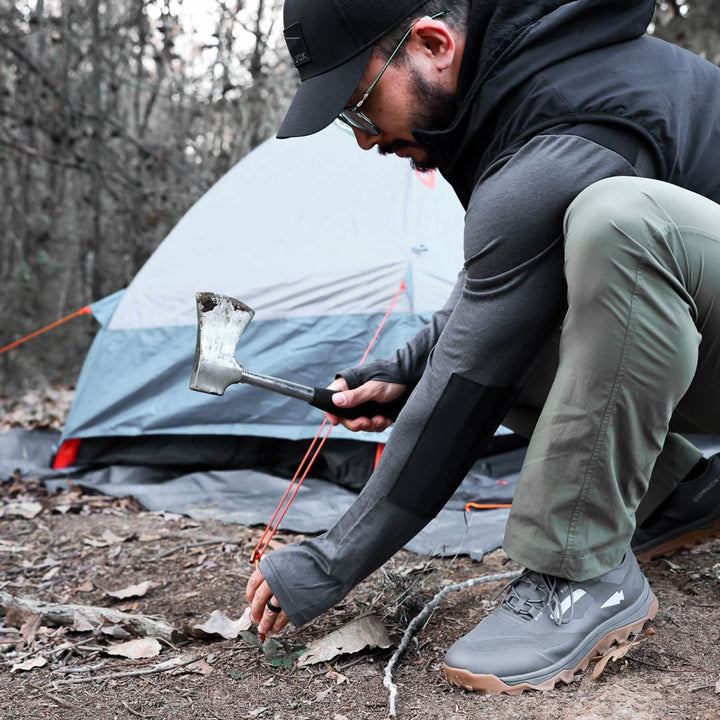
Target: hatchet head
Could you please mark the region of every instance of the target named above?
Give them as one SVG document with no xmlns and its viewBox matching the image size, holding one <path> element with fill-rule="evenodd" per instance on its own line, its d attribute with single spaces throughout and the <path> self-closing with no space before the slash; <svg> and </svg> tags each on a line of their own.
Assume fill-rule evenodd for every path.
<svg viewBox="0 0 720 720">
<path fill-rule="evenodd" d="M 196 294 L 198 325 L 195 355 L 190 384 L 192 390 L 223 396 L 225 390 L 229 385 L 242 381 L 244 371 L 235 358 L 236 347 L 242 335 L 254 316 L 254 311 L 242 302 L 234 298 L 209 292 L 201 292 Z"/>
</svg>

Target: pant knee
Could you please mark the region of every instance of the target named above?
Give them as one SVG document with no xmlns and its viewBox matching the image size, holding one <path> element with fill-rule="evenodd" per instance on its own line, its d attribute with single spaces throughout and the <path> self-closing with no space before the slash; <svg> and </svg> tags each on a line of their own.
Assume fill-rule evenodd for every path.
<svg viewBox="0 0 720 720">
<path fill-rule="evenodd" d="M 569 301 L 577 306 L 586 303 L 595 303 L 600 296 L 617 290 L 624 285 L 628 288 L 632 284 L 638 262 L 644 254 L 645 232 L 641 207 L 642 190 L 633 183 L 634 178 L 617 177 L 600 181 L 590 186 L 577 196 L 566 212 L 564 228 L 565 236 L 565 273 L 568 284 Z"/>
</svg>

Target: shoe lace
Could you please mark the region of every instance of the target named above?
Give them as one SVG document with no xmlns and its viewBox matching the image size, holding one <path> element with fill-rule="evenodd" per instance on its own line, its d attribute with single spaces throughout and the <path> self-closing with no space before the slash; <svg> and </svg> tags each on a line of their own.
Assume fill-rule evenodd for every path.
<svg viewBox="0 0 720 720">
<path fill-rule="evenodd" d="M 561 626 L 572 621 L 574 614 L 574 597 L 571 583 L 553 576 L 528 570 L 525 570 L 519 577 L 506 584 L 495 597 L 496 601 L 503 593 L 507 593 L 502 603 L 513 612 L 527 619 L 533 619 L 546 607 L 550 607 L 550 617 L 556 625 Z M 564 587 L 568 587 L 570 602 L 569 612 L 563 612 L 560 594 Z"/>
</svg>

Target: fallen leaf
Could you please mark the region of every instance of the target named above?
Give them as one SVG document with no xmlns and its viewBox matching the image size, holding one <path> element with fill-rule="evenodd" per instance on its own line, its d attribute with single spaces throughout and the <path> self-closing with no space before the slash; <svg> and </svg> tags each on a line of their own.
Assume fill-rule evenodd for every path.
<svg viewBox="0 0 720 720">
<path fill-rule="evenodd" d="M 611 660 L 616 661 L 622 659 L 628 652 L 632 646 L 632 643 L 626 641 L 617 646 L 613 646 L 605 652 L 595 665 L 592 671 L 591 675 L 593 679 L 597 679 L 604 670 L 607 664 Z"/>
<path fill-rule="evenodd" d="M 643 635 L 637 636 L 632 640 L 627 640 L 612 646 L 604 653 L 596 663 L 592 671 L 591 677 L 596 680 L 604 670 L 610 660 L 616 661 L 621 659 L 633 648 L 649 639 L 655 632 L 652 628 L 648 628 Z"/>
<path fill-rule="evenodd" d="M 95 630 L 95 626 L 86 619 L 80 615 L 76 614 L 74 618 L 74 622 L 71 628 L 72 632 L 91 632 Z"/>
<path fill-rule="evenodd" d="M 160 540 L 162 539 L 162 535 L 158 533 L 141 533 L 138 537 L 138 542 L 150 542 Z"/>
<path fill-rule="evenodd" d="M 60 570 L 60 566 L 55 566 L 42 576 L 42 581 L 48 581 L 54 577 L 58 574 Z"/>
<path fill-rule="evenodd" d="M 78 592 L 82 593 L 91 592 L 94 590 L 94 584 L 90 581 L 85 581 L 85 582 L 73 589 L 71 592 Z"/>
<path fill-rule="evenodd" d="M 30 646 L 34 640 L 37 633 L 40 627 L 41 619 L 41 615 L 35 614 L 28 617 L 23 624 L 20 629 L 19 647 L 24 646 L 22 645 Z"/>
<path fill-rule="evenodd" d="M 129 632 L 122 627 L 118 625 L 114 625 L 110 626 L 104 626 L 100 628 L 100 632 L 104 635 L 116 639 L 128 640 L 133 636 Z"/>
<path fill-rule="evenodd" d="M 111 530 L 107 529 L 103 532 L 102 537 L 107 543 L 111 545 L 123 543 L 130 538 L 128 537 L 122 537 L 114 534 Z"/>
<path fill-rule="evenodd" d="M 327 679 L 334 680 L 337 685 L 343 684 L 348 681 L 348 677 L 337 671 L 331 668 L 326 674 L 325 676 Z"/>
<path fill-rule="evenodd" d="M 4 513 L 7 516 L 18 516 L 27 519 L 33 519 L 42 512 L 43 508 L 41 504 L 36 502 L 21 502 L 17 503 L 11 503 L 5 506 Z"/>
<path fill-rule="evenodd" d="M 83 543 L 92 547 L 100 549 L 101 548 L 105 548 L 109 546 L 109 544 L 106 540 L 93 537 L 86 537 L 83 539 Z"/>
<path fill-rule="evenodd" d="M 162 647 L 159 641 L 155 638 L 140 638 L 106 648 L 105 652 L 111 655 L 124 657 L 130 659 L 135 659 L 155 657 L 160 654 Z"/>
<path fill-rule="evenodd" d="M 715 685 L 715 690 L 716 694 L 720 694 L 720 677 L 719 677 Z"/>
<path fill-rule="evenodd" d="M 303 666 L 331 660 L 339 655 L 355 653 L 366 648 L 388 648 L 391 644 L 387 631 L 376 615 L 368 615 L 352 621 L 341 628 L 311 643 L 306 653 L 301 656 L 298 662 L 298 666 Z"/>
<path fill-rule="evenodd" d="M 149 581 L 144 581 L 144 582 L 134 585 L 129 586 L 123 589 L 115 591 L 108 591 L 105 595 L 118 599 L 125 599 L 135 597 L 143 597 L 149 589 L 156 587 L 156 583 Z"/>
<path fill-rule="evenodd" d="M 235 639 L 243 632 L 249 629 L 252 624 L 250 617 L 250 608 L 247 608 L 239 620 L 234 621 L 229 618 L 220 610 L 216 610 L 211 613 L 207 621 L 203 624 L 192 626 L 187 633 L 193 637 L 204 638 L 218 636 L 228 639 Z"/>
<path fill-rule="evenodd" d="M 186 666 L 187 671 L 205 676 L 206 676 L 213 672 L 213 667 L 203 658 L 202 658 L 196 662 Z"/>
<path fill-rule="evenodd" d="M 47 660 L 42 656 L 36 656 L 36 657 L 28 659 L 20 663 L 14 664 L 11 669 L 11 672 L 22 671 L 29 671 L 33 669 L 45 666 L 47 664 Z"/>
</svg>

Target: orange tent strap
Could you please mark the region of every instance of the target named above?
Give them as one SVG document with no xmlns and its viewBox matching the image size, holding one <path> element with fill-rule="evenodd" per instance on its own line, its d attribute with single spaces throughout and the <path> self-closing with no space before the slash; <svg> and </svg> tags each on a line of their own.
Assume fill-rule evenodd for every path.
<svg viewBox="0 0 720 720">
<path fill-rule="evenodd" d="M 470 502 L 465 505 L 465 511 L 470 511 L 474 509 L 482 510 L 491 509 L 497 509 L 512 508 L 511 504 L 481 504 Z"/>
<path fill-rule="evenodd" d="M 79 310 L 42 328 L 1 348 L 0 349 L 0 354 L 20 345 L 31 339 L 56 327 L 76 317 L 82 315 L 92 314 L 91 307 L 88 305 Z"/>
<path fill-rule="evenodd" d="M 295 473 L 276 510 L 251 555 L 250 563 L 256 566 L 264 553 L 277 530 L 283 518 L 333 428 L 330 426 L 311 457 L 310 456 L 327 422 L 326 419 L 322 424 Z M 406 284 L 403 280 L 362 357 L 359 364 L 363 364 L 375 343 L 389 316 L 402 293 L 406 290 Z M 383 446 L 378 445 L 376 454 L 375 465 L 378 462 Z M 302 476 L 298 479 L 302 471 Z"/>
</svg>

